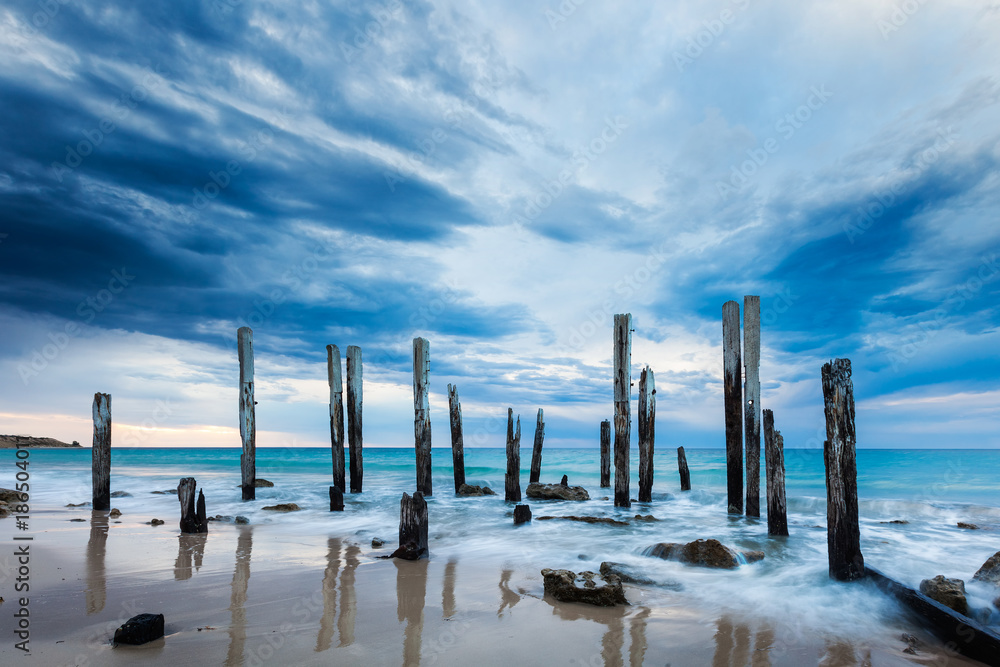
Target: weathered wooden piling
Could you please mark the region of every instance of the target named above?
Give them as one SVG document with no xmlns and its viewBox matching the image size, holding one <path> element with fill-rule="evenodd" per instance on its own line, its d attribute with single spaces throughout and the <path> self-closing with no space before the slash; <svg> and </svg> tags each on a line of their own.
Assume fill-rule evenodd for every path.
<svg viewBox="0 0 1000 667">
<path fill-rule="evenodd" d="M 427 503 L 420 492 L 415 492 L 413 496 L 403 493 L 400 504 L 399 546 L 389 557 L 410 560 L 415 560 L 428 556 L 428 512 Z"/>
<path fill-rule="evenodd" d="M 610 479 L 611 459 L 611 427 L 609 419 L 601 422 L 600 431 L 600 488 L 611 487 Z"/>
<path fill-rule="evenodd" d="M 531 461 L 529 483 L 534 483 L 539 482 L 542 456 L 542 451 L 544 436 L 544 420 L 543 409 L 539 408 L 537 415 L 532 457 Z"/>
<path fill-rule="evenodd" d="M 363 368 L 361 347 L 348 345 L 346 359 L 347 385 L 347 405 L 348 439 L 350 462 L 350 493 L 361 493 L 363 489 L 363 442 L 362 423 L 363 401 Z"/>
<path fill-rule="evenodd" d="M 687 491 L 691 489 L 690 480 L 690 475 L 685 453 L 684 446 L 677 447 L 677 456 L 681 490 L 683 491 Z"/>
<path fill-rule="evenodd" d="M 328 361 L 328 380 L 330 392 L 330 404 L 329 408 L 333 475 L 333 482 L 342 492 L 346 490 L 344 442 L 345 438 L 341 355 L 337 345 L 327 345 Z"/>
<path fill-rule="evenodd" d="M 631 425 L 630 406 L 631 381 L 630 370 L 632 321 L 631 314 L 616 314 L 614 321 L 614 385 L 615 427 L 614 455 L 615 461 L 615 480 L 614 503 L 615 507 L 631 507 L 629 494 L 630 478 L 630 429 Z"/>
<path fill-rule="evenodd" d="M 449 408 L 455 489 L 456 494 L 462 485 L 466 483 L 464 464 L 464 442 L 461 407 L 457 387 L 457 385 L 448 384 Z"/>
<path fill-rule="evenodd" d="M 344 498 L 343 489 L 335 485 L 329 487 L 330 507 L 330 511 L 344 511 Z"/>
<path fill-rule="evenodd" d="M 740 325 L 739 304 L 732 300 L 723 304 L 724 399 L 725 407 L 728 513 L 742 514 L 744 506 L 743 489 L 743 421 L 741 379 Z"/>
<path fill-rule="evenodd" d="M 532 516 L 529 505 L 525 504 L 517 504 L 514 510 L 513 517 L 514 525 L 526 523 L 531 521 Z"/>
<path fill-rule="evenodd" d="M 181 508 L 180 529 L 182 533 L 208 533 L 208 526 L 204 494 L 200 490 L 195 504 L 196 479 L 188 477 L 180 480 L 178 487 L 178 495 Z"/>
<path fill-rule="evenodd" d="M 655 429 L 655 384 L 653 371 L 647 366 L 641 372 L 639 386 L 638 422 L 639 470 L 639 483 L 638 502 L 650 502 L 653 482 Z"/>
<path fill-rule="evenodd" d="M 415 417 L 414 422 L 416 465 L 416 490 L 426 497 L 432 495 L 431 425 L 429 411 L 428 377 L 430 360 L 429 355 L 429 340 L 418 337 L 413 339 L 413 384 Z"/>
<path fill-rule="evenodd" d="M 785 489 L 785 474 L 783 450 L 783 439 L 780 433 L 774 429 L 773 412 L 766 408 L 763 412 L 763 427 L 765 455 L 767 510 L 768 534 L 772 536 L 788 536 Z"/>
<path fill-rule="evenodd" d="M 857 489 L 855 411 L 851 374 L 851 363 L 849 359 L 837 359 L 822 366 L 822 379 L 825 409 L 827 439 L 823 446 L 826 470 L 828 551 L 830 576 L 836 580 L 847 581 L 862 578 L 865 573 L 864 558 L 860 548 L 860 537 Z"/>
<path fill-rule="evenodd" d="M 241 466 L 242 500 L 255 500 L 255 417 L 253 333 L 250 327 L 239 327 L 238 332 L 238 355 L 240 370 L 240 394 L 239 407 L 240 429 L 242 443 Z"/>
<path fill-rule="evenodd" d="M 92 410 L 94 425 L 92 447 L 92 509 L 97 510 L 110 510 L 111 435 L 111 394 L 95 393 Z"/>
<path fill-rule="evenodd" d="M 507 469 L 505 477 L 505 501 L 521 502 L 521 491 L 519 482 L 520 464 L 520 438 L 521 432 L 519 416 L 518 415 L 515 432 L 512 408 L 508 408 L 508 417 L 506 451 L 507 457 Z"/>
<path fill-rule="evenodd" d="M 746 516 L 760 517 L 760 477 L 761 423 L 760 388 L 759 372 L 760 360 L 760 296 L 745 296 L 743 318 L 743 359 L 745 367 L 744 396 L 744 430 L 746 457 Z"/>
</svg>

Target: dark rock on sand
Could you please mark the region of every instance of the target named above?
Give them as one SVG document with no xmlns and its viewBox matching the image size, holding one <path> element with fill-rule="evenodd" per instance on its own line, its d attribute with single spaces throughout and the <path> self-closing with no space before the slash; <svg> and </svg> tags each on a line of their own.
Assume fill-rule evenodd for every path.
<svg viewBox="0 0 1000 667">
<path fill-rule="evenodd" d="M 90 506 L 92 502 L 82 502 L 84 503 L 73 504 L 71 503 L 66 505 L 67 508 L 72 508 Z"/>
<path fill-rule="evenodd" d="M 931 579 L 922 580 L 919 587 L 920 592 L 943 605 L 963 614 L 968 614 L 968 609 L 964 581 L 960 579 L 951 579 L 939 575 Z"/>
<path fill-rule="evenodd" d="M 514 525 L 526 523 L 531 521 L 532 517 L 529 505 L 525 504 L 519 504 L 515 506 L 513 517 Z"/>
<path fill-rule="evenodd" d="M 964 522 L 958 522 L 957 525 L 958 528 L 972 530 L 978 530 L 980 527 L 975 524 Z"/>
<path fill-rule="evenodd" d="M 121 511 L 116 508 L 112 508 L 109 513 L 109 517 L 114 518 L 120 517 L 122 515 Z"/>
<path fill-rule="evenodd" d="M 293 503 L 283 503 L 271 506 L 266 506 L 261 509 L 282 512 L 286 512 L 299 511 L 301 508 L 297 504 Z"/>
<path fill-rule="evenodd" d="M 973 576 L 974 580 L 1000 585 L 1000 551 L 998 551 L 985 562 Z"/>
<path fill-rule="evenodd" d="M 212 521 L 224 523 L 243 524 L 249 523 L 249 521 L 246 517 L 242 516 L 220 515 L 216 515 L 213 517 L 208 517 L 206 521 Z"/>
<path fill-rule="evenodd" d="M 458 490 L 456 495 L 469 497 L 482 496 L 490 496 L 497 494 L 487 486 L 481 486 L 465 484 L 462 484 Z"/>
<path fill-rule="evenodd" d="M 672 543 L 660 543 L 647 548 L 643 554 L 669 560 L 677 560 L 684 563 L 706 567 L 724 569 L 735 569 L 740 565 L 738 553 L 714 539 L 704 540 L 700 539 L 686 544 Z M 756 551 L 742 553 L 748 563 L 759 561 L 764 557 L 763 552 Z"/>
<path fill-rule="evenodd" d="M 561 484 L 542 484 L 537 482 L 529 484 L 526 490 L 526 494 L 527 498 L 542 499 L 575 500 L 590 500 L 589 494 L 583 487 L 577 486 L 564 486 Z"/>
<path fill-rule="evenodd" d="M 162 525 L 166 522 L 165 521 L 155 518 L 154 518 L 147 524 L 154 526 Z"/>
<path fill-rule="evenodd" d="M 0 518 L 5 518 L 10 515 L 10 512 L 8 504 L 6 502 L 0 501 Z"/>
<path fill-rule="evenodd" d="M 110 497 L 115 498 L 128 497 L 132 497 L 132 494 L 125 491 L 115 491 L 110 494 Z"/>
<path fill-rule="evenodd" d="M 578 575 L 572 571 L 561 569 L 555 570 L 546 568 L 540 571 L 544 579 L 544 591 L 560 602 L 576 602 L 606 607 L 629 604 L 625 597 L 620 578 L 614 575 L 603 576 L 589 571 L 582 572 Z"/>
<path fill-rule="evenodd" d="M 237 515 L 234 520 L 235 525 L 246 525 L 250 523 L 249 519 L 246 517 L 241 515 Z"/>
<path fill-rule="evenodd" d="M 164 614 L 156 614 L 144 613 L 133 617 L 115 631 L 114 640 L 115 644 L 141 645 L 164 636 Z"/>
<path fill-rule="evenodd" d="M 385 545 L 385 540 L 377 537 L 374 537 L 371 542 L 372 548 L 380 548 Z"/>
<path fill-rule="evenodd" d="M 0 488 L 0 501 L 10 504 L 11 503 L 19 503 L 24 502 L 24 494 L 15 490 Z"/>
<path fill-rule="evenodd" d="M 537 518 L 537 520 L 565 520 L 589 523 L 592 524 L 602 524 L 620 526 L 629 526 L 627 522 L 604 517 L 578 516 L 570 515 L 568 516 L 542 516 Z"/>
<path fill-rule="evenodd" d="M 85 522 L 86 520 L 82 518 L 73 518 L 75 519 L 71 519 L 68 521 L 75 522 Z"/>
</svg>

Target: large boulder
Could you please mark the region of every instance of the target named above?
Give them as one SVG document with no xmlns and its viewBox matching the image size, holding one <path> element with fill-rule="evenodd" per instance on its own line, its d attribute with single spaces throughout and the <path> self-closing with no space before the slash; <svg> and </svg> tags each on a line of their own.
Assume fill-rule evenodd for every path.
<svg viewBox="0 0 1000 667">
<path fill-rule="evenodd" d="M 951 579 L 939 575 L 931 579 L 922 580 L 919 587 L 920 592 L 932 599 L 962 614 L 968 614 L 968 609 L 964 581 L 960 579 Z"/>
<path fill-rule="evenodd" d="M 979 581 L 1000 585 L 1000 551 L 998 551 L 986 561 L 978 571 L 974 574 L 973 579 Z"/>
<path fill-rule="evenodd" d="M 22 496 L 27 494 L 13 490 L 4 488 L 0 488 L 0 501 L 10 504 L 12 504 L 24 502 Z"/>
<path fill-rule="evenodd" d="M 589 494 L 583 487 L 577 486 L 565 486 L 561 484 L 544 484 L 536 482 L 528 485 L 526 492 L 527 498 L 542 499 L 567 500 L 590 500 Z"/>
<path fill-rule="evenodd" d="M 131 618 L 115 631 L 114 640 L 115 644 L 141 645 L 164 636 L 164 614 L 143 613 Z"/>
<path fill-rule="evenodd" d="M 541 570 L 544 581 L 544 591 L 560 602 L 576 602 L 606 607 L 629 604 L 625 597 L 620 578 L 612 574 L 606 577 L 589 571 L 578 573 L 563 569 L 546 569 Z"/>
<path fill-rule="evenodd" d="M 644 550 L 644 555 L 652 556 L 667 560 L 676 560 L 684 563 L 706 567 L 721 569 L 736 569 L 740 564 L 740 554 L 714 539 L 700 539 L 686 544 L 672 543 L 659 543 Z M 763 552 L 752 551 L 741 554 L 748 564 L 761 560 L 764 556 Z"/>
<path fill-rule="evenodd" d="M 457 491 L 457 495 L 471 497 L 497 495 L 494 491 L 487 486 L 480 486 L 476 485 L 462 484 Z"/>
</svg>

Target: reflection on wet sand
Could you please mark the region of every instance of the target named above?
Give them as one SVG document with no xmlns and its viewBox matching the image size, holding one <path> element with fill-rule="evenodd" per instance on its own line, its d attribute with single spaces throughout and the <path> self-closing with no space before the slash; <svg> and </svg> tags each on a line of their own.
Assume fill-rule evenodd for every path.
<svg viewBox="0 0 1000 667">
<path fill-rule="evenodd" d="M 770 667 L 770 652 L 773 642 L 773 630 L 767 626 L 761 629 L 756 638 L 756 645 L 751 652 L 753 634 L 749 626 L 741 623 L 735 625 L 730 617 L 724 616 L 717 621 L 717 630 L 715 634 L 715 653 L 712 667 Z"/>
<path fill-rule="evenodd" d="M 179 533 L 178 555 L 175 563 L 174 572 L 175 580 L 187 580 L 193 576 L 193 572 L 199 569 L 202 565 L 208 534 L 204 533 L 197 534 Z"/>
<path fill-rule="evenodd" d="M 520 595 L 512 590 L 509 585 L 513 570 L 505 569 L 501 573 L 501 577 L 499 585 L 501 592 L 501 604 L 497 613 L 498 618 L 502 616 L 505 609 L 512 609 L 521 599 Z"/>
<path fill-rule="evenodd" d="M 397 617 L 400 622 L 406 621 L 404 635 L 403 660 L 401 664 L 407 667 L 419 665 L 421 653 L 421 639 L 423 628 L 423 611 L 425 603 L 428 568 L 428 559 L 423 559 L 413 562 L 394 559 L 394 563 L 397 569 Z"/>
<path fill-rule="evenodd" d="M 327 651 L 331 646 L 334 629 L 334 621 L 336 613 L 336 579 L 340 566 L 341 539 L 331 537 L 328 541 L 328 562 L 325 571 L 322 585 L 323 603 L 323 609 L 315 652 Z"/>
<path fill-rule="evenodd" d="M 105 567 L 106 545 L 109 527 L 107 514 L 99 511 L 93 511 L 91 518 L 91 528 L 86 553 L 87 584 L 85 598 L 87 614 L 101 612 L 104 608 L 106 600 L 106 580 Z"/>
<path fill-rule="evenodd" d="M 606 667 L 615 667 L 623 665 L 622 649 L 625 643 L 624 619 L 630 610 L 626 607 L 595 607 L 590 605 L 561 603 L 556 601 L 547 594 L 541 599 L 553 607 L 553 613 L 560 618 L 568 621 L 589 620 L 608 626 L 601 640 L 601 659 Z M 630 659 L 634 665 L 637 658 L 641 662 L 646 649 L 645 632 L 645 618 L 649 616 L 650 610 L 643 607 L 633 620 L 633 624 L 630 635 L 633 643 L 630 652 Z M 594 664 L 597 656 L 577 657 L 577 662 L 584 664 Z"/>
<path fill-rule="evenodd" d="M 638 667 L 643 665 L 647 645 L 645 633 L 646 625 L 646 618 L 648 618 L 651 612 L 649 608 L 643 608 L 630 620 L 630 648 L 629 655 L 631 667 Z"/>
<path fill-rule="evenodd" d="M 623 665 L 622 656 L 622 649 L 624 645 L 624 629 L 622 616 L 613 616 L 606 619 L 608 630 L 604 633 L 601 644 L 602 648 L 602 656 L 603 662 L 606 667 L 619 667 Z"/>
<path fill-rule="evenodd" d="M 231 588 L 231 603 L 229 609 L 231 613 L 231 622 L 229 630 L 230 640 L 226 661 L 227 667 L 233 667 L 243 664 L 243 657 L 246 638 L 246 608 L 247 592 L 250 575 L 250 565 L 252 546 L 252 528 L 244 528 L 240 530 L 237 543 L 236 560 Z"/>
<path fill-rule="evenodd" d="M 343 647 L 353 644 L 356 612 L 355 571 L 359 564 L 358 556 L 362 550 L 356 545 L 349 545 L 346 549 L 346 565 L 341 575 L 340 614 L 338 621 L 339 642 L 338 646 Z"/>
<path fill-rule="evenodd" d="M 450 559 L 445 568 L 443 584 L 442 603 L 443 617 L 447 619 L 452 617 L 455 612 L 455 579 L 457 559 Z"/>
<path fill-rule="evenodd" d="M 755 647 L 751 667 L 770 667 L 771 663 L 770 658 L 770 652 L 774 646 L 775 637 L 773 627 L 766 625 L 757 632 Z"/>
<path fill-rule="evenodd" d="M 819 663 L 820 667 L 860 667 L 871 667 L 872 663 L 870 652 L 867 650 L 860 664 L 857 658 L 854 647 L 850 642 L 843 640 L 827 640 L 825 646 L 825 654 Z"/>
</svg>

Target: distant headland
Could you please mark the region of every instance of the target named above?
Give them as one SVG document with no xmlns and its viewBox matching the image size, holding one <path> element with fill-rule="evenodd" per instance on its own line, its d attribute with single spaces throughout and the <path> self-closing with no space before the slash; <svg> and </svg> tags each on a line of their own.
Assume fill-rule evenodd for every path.
<svg viewBox="0 0 1000 667">
<path fill-rule="evenodd" d="M 78 441 L 67 443 L 51 438 L 41 438 L 17 435 L 0 435 L 0 448 L 33 447 L 41 448 L 46 447 L 59 447 L 63 448 L 72 447 L 81 447 Z"/>
</svg>

